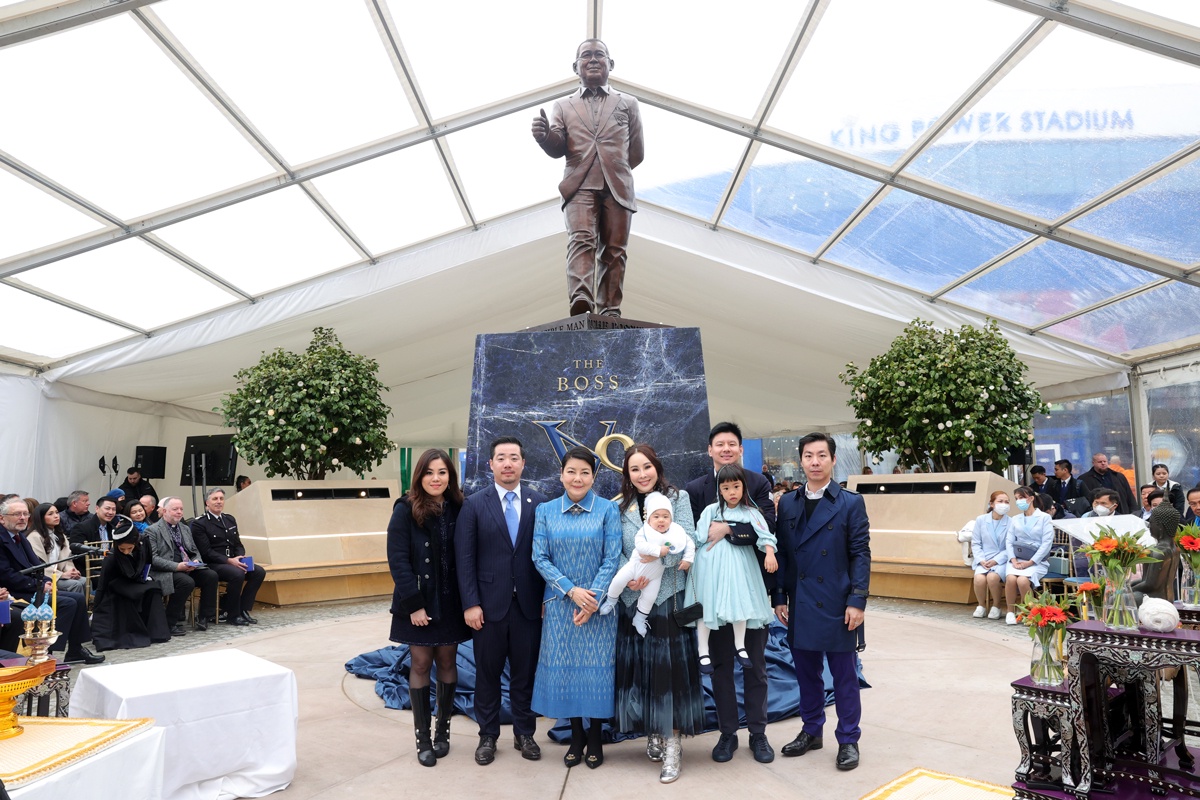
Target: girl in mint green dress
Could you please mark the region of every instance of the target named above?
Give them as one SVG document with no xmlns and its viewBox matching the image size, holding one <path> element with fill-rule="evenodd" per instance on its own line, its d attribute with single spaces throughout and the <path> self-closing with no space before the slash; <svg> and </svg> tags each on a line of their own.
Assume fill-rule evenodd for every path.
<svg viewBox="0 0 1200 800">
<path fill-rule="evenodd" d="M 724 539 L 711 546 L 699 532 L 707 532 L 712 521 L 750 523 L 758 534 L 757 547 L 765 553 L 764 565 L 767 572 L 775 572 L 778 567 L 774 553 L 777 539 L 770 531 L 763 516 L 745 491 L 745 474 L 737 465 L 726 465 L 717 472 L 718 501 L 706 507 L 695 527 L 697 550 L 692 579 L 687 582 L 686 604 L 701 602 L 704 616 L 696 624 L 700 672 L 710 675 L 714 670 L 709 653 L 708 639 L 710 631 L 731 623 L 733 630 L 736 656 L 744 668 L 752 667 L 745 645 L 746 628 L 762 628 L 770 625 L 773 615 L 757 559 L 751 548 L 734 546 Z"/>
</svg>

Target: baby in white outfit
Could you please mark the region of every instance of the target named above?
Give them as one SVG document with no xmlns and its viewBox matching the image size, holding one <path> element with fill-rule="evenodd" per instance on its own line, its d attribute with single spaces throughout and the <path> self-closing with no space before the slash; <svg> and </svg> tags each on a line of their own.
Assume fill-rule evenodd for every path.
<svg viewBox="0 0 1200 800">
<path fill-rule="evenodd" d="M 683 553 L 680 569 L 687 570 L 695 559 L 695 543 L 682 527 L 673 521 L 673 509 L 669 498 L 656 491 L 646 496 L 643 505 L 646 520 L 635 536 L 634 551 L 629 560 L 616 574 L 610 585 L 607 597 L 599 610 L 602 615 L 612 613 L 620 595 L 629 583 L 644 576 L 649 582 L 640 592 L 633 624 L 642 635 L 646 636 L 648 615 L 658 596 L 664 568 L 661 558 L 669 554 Z M 656 559 L 651 562 L 642 562 L 642 556 L 651 556 Z"/>
</svg>

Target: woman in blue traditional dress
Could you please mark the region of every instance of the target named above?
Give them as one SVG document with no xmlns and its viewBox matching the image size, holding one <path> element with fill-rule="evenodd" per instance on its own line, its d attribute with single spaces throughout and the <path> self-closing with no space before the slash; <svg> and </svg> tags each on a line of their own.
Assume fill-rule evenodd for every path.
<svg viewBox="0 0 1200 800">
<path fill-rule="evenodd" d="M 620 732 L 646 734 L 648 759 L 661 763 L 660 782 L 671 783 L 680 777 L 682 748 L 681 735 L 691 736 L 704 732 L 704 700 L 695 635 L 691 628 L 679 625 L 672 612 L 685 606 L 686 571 L 679 570 L 682 554 L 663 557 L 664 569 L 657 598 L 648 616 L 649 633 L 644 638 L 635 627 L 637 603 L 644 579 L 634 582 L 622 593 L 617 632 L 616 701 L 616 727 Z M 661 462 L 652 446 L 638 443 L 625 450 L 621 502 L 624 554 L 633 555 L 635 535 L 643 523 L 645 498 L 652 492 L 663 493 L 673 502 L 673 518 L 690 537 L 695 535 L 688 492 L 674 488 L 668 481 Z"/>
<path fill-rule="evenodd" d="M 1033 502 L 1035 493 L 1028 487 L 1022 486 L 1013 491 L 1019 514 L 1010 518 L 1006 544 L 1007 565 L 1004 583 L 1008 610 L 1005 624 L 1016 625 L 1015 607 L 1034 589 L 1039 587 L 1041 578 L 1048 572 L 1048 561 L 1054 538 L 1054 531 L 1050 516 L 1036 507 Z"/>
<path fill-rule="evenodd" d="M 563 762 L 570 768 L 582 761 L 586 744 L 586 764 L 592 769 L 603 763 L 600 725 L 614 713 L 614 665 L 616 617 L 598 615 L 599 601 L 620 566 L 622 554 L 620 516 L 615 504 L 592 493 L 596 464 L 593 454 L 583 447 L 569 449 L 562 461 L 561 478 L 566 494 L 541 505 L 536 510 L 532 561 L 546 581 L 543 630 L 532 701 L 533 710 L 549 718 L 570 718 L 572 741 Z M 583 722 L 585 717 L 592 721 L 586 733 Z"/>
<path fill-rule="evenodd" d="M 1005 578 L 1008 561 L 1007 550 L 1007 540 L 1010 524 L 1009 510 L 1010 506 L 1008 494 L 1003 491 L 993 491 L 990 497 L 988 511 L 975 520 L 972 532 L 972 546 L 974 575 L 973 584 L 978 603 L 973 618 L 982 618 L 987 614 L 989 619 L 1000 619 L 1000 599 L 1003 592 L 1002 584 Z M 990 613 L 986 609 L 989 592 L 992 599 Z"/>
</svg>

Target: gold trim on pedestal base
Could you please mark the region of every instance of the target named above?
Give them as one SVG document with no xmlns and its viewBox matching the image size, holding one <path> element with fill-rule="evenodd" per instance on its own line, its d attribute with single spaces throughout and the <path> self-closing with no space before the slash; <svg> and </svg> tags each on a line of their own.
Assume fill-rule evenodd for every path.
<svg viewBox="0 0 1200 800">
<path fill-rule="evenodd" d="M 57 663 L 53 659 L 35 664 L 16 667 L 0 668 L 0 741 L 20 735 L 24 729 L 18 723 L 18 717 L 14 710 L 17 702 L 17 697 L 26 691 L 42 683 L 48 675 L 56 671 Z"/>
</svg>

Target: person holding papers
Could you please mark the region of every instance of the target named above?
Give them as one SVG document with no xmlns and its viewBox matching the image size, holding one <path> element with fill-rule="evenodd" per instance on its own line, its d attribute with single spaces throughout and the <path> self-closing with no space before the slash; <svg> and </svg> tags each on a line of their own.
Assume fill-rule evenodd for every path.
<svg viewBox="0 0 1200 800">
<path fill-rule="evenodd" d="M 1053 543 L 1054 533 L 1050 515 L 1036 508 L 1033 490 L 1028 487 L 1018 487 L 1014 492 L 1016 506 L 1021 513 L 1011 518 L 1006 543 L 1007 568 L 1005 582 L 1005 589 L 1008 611 L 1005 622 L 1010 625 L 1017 625 L 1015 608 L 1048 571 L 1048 558 Z"/>
<path fill-rule="evenodd" d="M 143 648 L 153 643 L 170 641 L 171 636 L 167 623 L 161 587 L 149 577 L 150 556 L 136 529 L 128 517 L 117 517 L 111 527 L 113 547 L 105 557 L 100 569 L 100 580 L 95 602 L 92 625 L 93 642 L 99 650 Z"/>
</svg>

